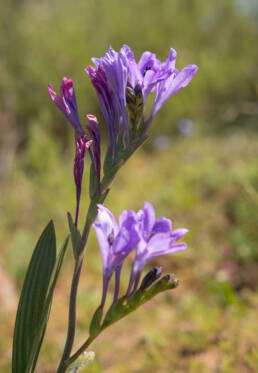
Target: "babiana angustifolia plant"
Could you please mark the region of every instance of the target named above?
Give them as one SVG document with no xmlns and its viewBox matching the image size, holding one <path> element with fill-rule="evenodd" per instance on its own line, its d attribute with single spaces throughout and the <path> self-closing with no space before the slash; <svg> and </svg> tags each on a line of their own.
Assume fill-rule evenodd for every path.
<svg viewBox="0 0 258 373">
<path fill-rule="evenodd" d="M 109 140 L 103 164 L 101 164 L 101 135 L 97 118 L 93 115 L 86 115 L 87 126 L 83 126 L 78 111 L 72 79 L 62 78 L 59 96 L 49 84 L 48 89 L 50 97 L 72 126 L 75 140 L 74 179 L 76 194 L 76 208 L 74 216 L 68 213 L 68 222 L 69 232 L 57 256 L 54 224 L 51 220 L 42 233 L 34 250 L 23 285 L 16 318 L 13 346 L 12 373 L 34 373 L 49 317 L 54 290 L 67 248 L 70 239 L 74 256 L 74 268 L 70 292 L 67 334 L 63 352 L 56 373 L 64 373 L 69 369 L 74 372 L 90 360 L 83 354 L 93 340 L 97 338 L 103 330 L 133 311 L 159 293 L 178 286 L 178 280 L 172 275 L 162 276 L 162 268 L 154 267 L 140 280 L 145 266 L 152 258 L 186 249 L 186 244 L 178 241 L 187 233 L 186 229 L 173 230 L 171 220 L 164 217 L 156 218 L 155 211 L 151 203 L 145 202 L 141 211 L 126 210 L 122 211 L 117 222 L 112 213 L 104 204 L 112 183 L 119 170 L 146 140 L 149 127 L 154 117 L 166 101 L 190 82 L 198 69 L 197 65 L 187 65 L 180 71 L 175 67 L 176 51 L 171 49 L 165 62 L 160 62 L 153 53 L 145 51 L 137 63 L 129 46 L 123 45 L 118 53 L 112 47 L 102 58 L 92 58 L 94 66 L 89 66 L 85 69 L 96 92 L 107 127 Z M 88 339 L 73 353 L 76 325 L 76 305 L 77 291 L 89 232 L 93 225 L 102 256 L 103 274 L 103 288 L 100 303 L 93 316 L 89 326 Z M 90 201 L 84 225 L 80 230 L 78 223 L 84 166 L 86 153 L 89 153 L 90 171 L 89 193 Z M 124 261 L 134 249 L 135 257 L 133 262 L 127 291 L 119 297 L 120 277 Z M 107 309 L 106 298 L 109 284 L 113 274 L 115 278 L 115 286 L 112 303 Z M 145 111 L 146 102 L 151 92 L 155 94 L 154 102 L 148 117 Z"/>
</svg>

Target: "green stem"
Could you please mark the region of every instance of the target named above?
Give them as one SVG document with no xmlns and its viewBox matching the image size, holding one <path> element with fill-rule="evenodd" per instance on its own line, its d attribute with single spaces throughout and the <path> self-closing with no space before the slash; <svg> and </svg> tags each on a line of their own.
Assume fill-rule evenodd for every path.
<svg viewBox="0 0 258 373">
<path fill-rule="evenodd" d="M 89 336 L 88 338 L 74 354 L 68 359 L 64 362 L 66 368 L 79 358 L 79 357 L 90 345 L 101 333 L 108 325 L 102 325 L 98 333 L 93 336 Z"/>
<path fill-rule="evenodd" d="M 93 337 L 89 336 L 89 337 L 83 345 L 67 360 L 65 362 L 65 366 L 68 367 L 70 365 L 79 358 L 79 357 L 89 346 L 95 339 L 100 333 L 99 333 Z"/>
<path fill-rule="evenodd" d="M 87 219 L 86 222 L 83 233 L 79 252 L 80 252 L 75 264 L 72 282 L 70 294 L 69 311 L 68 324 L 68 328 L 66 342 L 63 354 L 58 368 L 57 373 L 64 373 L 66 369 L 64 362 L 70 355 L 73 346 L 75 334 L 76 322 L 76 302 L 78 287 L 80 276 L 83 261 L 84 251 L 85 246 L 87 242 L 88 237 L 91 225 L 87 223 Z"/>
<path fill-rule="evenodd" d="M 61 360 L 56 373 L 64 373 L 68 365 L 66 363 L 71 353 L 74 341 L 76 325 L 76 304 L 77 294 L 80 276 L 82 266 L 83 262 L 85 248 L 90 230 L 91 226 L 97 215 L 97 203 L 103 203 L 106 197 L 108 191 L 106 185 L 105 192 L 101 196 L 97 196 L 91 200 L 87 215 L 80 245 L 78 258 L 76 259 L 74 269 L 72 282 L 71 286 L 69 306 L 68 328 L 65 346 Z M 109 181 L 109 185 L 113 179 L 112 177 Z"/>
</svg>

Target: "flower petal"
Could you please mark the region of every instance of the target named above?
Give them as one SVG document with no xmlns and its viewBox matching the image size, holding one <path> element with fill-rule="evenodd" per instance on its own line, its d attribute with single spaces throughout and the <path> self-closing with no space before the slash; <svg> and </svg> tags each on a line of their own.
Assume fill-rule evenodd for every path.
<svg viewBox="0 0 258 373">
<path fill-rule="evenodd" d="M 178 229 L 171 232 L 171 242 L 175 242 L 182 238 L 187 232 L 188 234 L 188 230 L 183 228 L 179 229 Z"/>
<path fill-rule="evenodd" d="M 93 225 L 98 242 L 98 243 L 102 256 L 103 270 L 104 276 L 108 270 L 109 265 L 110 247 L 109 243 L 107 239 L 107 236 L 102 226 L 99 222 L 95 222 Z"/>
<path fill-rule="evenodd" d="M 120 227 L 125 226 L 128 228 L 128 219 L 133 218 L 133 219 L 136 223 L 137 219 L 137 214 L 132 210 L 125 210 L 120 214 L 119 219 L 119 225 Z"/>
<path fill-rule="evenodd" d="M 160 217 L 162 218 L 157 219 L 152 229 L 152 233 L 165 233 L 170 232 L 172 228 L 172 224 L 171 220 L 164 217 Z"/>
<path fill-rule="evenodd" d="M 151 119 L 158 111 L 168 99 L 170 97 L 188 85 L 194 76 L 198 69 L 197 65 L 188 65 L 181 70 L 178 74 L 174 73 L 166 80 L 160 83 L 160 86 L 157 93 L 153 108 L 152 107 Z"/>
<path fill-rule="evenodd" d="M 118 232 L 119 228 L 116 222 L 116 220 L 114 216 L 104 205 L 100 204 L 98 204 L 98 221 L 100 224 L 104 233 L 107 237 L 110 235 L 114 235 L 115 237 Z"/>
<path fill-rule="evenodd" d="M 156 73 L 160 68 L 161 64 L 159 60 L 156 58 L 156 54 L 152 53 L 148 51 L 145 51 L 142 55 L 138 63 L 138 67 L 143 77 L 145 75 L 146 71 L 151 70 L 155 71 Z"/>
<path fill-rule="evenodd" d="M 177 54 L 178 53 L 174 50 L 176 49 L 170 48 L 170 50 L 166 61 L 162 66 L 164 70 L 172 69 L 172 71 L 175 67 L 176 60 Z"/>
<path fill-rule="evenodd" d="M 132 51 L 129 46 L 125 45 L 123 45 L 123 46 L 121 49 L 125 54 L 128 60 L 128 75 L 129 81 L 133 88 L 137 85 L 137 84 L 142 85 L 143 79 L 143 77 L 135 60 L 134 55 Z"/>
<path fill-rule="evenodd" d="M 171 243 L 171 235 L 170 237 L 171 232 L 167 233 L 158 233 L 153 236 L 149 241 L 147 246 L 148 252 L 148 258 L 150 258 L 154 256 L 157 256 L 166 254 L 170 247 Z"/>
<path fill-rule="evenodd" d="M 130 210 L 129 211 L 125 211 L 120 215 L 119 220 L 120 229 L 118 234 L 114 243 L 114 252 L 117 253 L 124 253 L 124 255 L 128 255 L 129 252 L 135 248 L 140 239 L 140 235 L 137 229 L 136 230 L 137 216 L 134 211 Z"/>
<path fill-rule="evenodd" d="M 144 238 L 147 239 L 147 237 L 151 234 L 155 221 L 155 211 L 153 207 L 149 202 L 145 202 L 144 204 L 144 208 L 140 210 L 137 214 L 138 215 L 139 223 L 138 225 L 141 232 Z"/>
<path fill-rule="evenodd" d="M 148 255 L 146 256 L 145 263 L 151 259 L 155 257 L 174 253 L 178 251 L 185 250 L 187 247 L 186 243 L 181 243 L 173 244 L 170 239 L 169 235 L 163 234 L 157 234 L 157 235 L 153 237 L 150 241 L 148 245 Z"/>
</svg>

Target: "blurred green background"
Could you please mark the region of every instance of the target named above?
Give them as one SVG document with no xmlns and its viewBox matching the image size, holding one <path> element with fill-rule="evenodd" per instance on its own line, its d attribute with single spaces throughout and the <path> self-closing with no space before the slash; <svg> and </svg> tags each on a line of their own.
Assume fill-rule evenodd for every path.
<svg viewBox="0 0 258 373">
<path fill-rule="evenodd" d="M 87 113 L 98 114 L 105 137 L 104 124 L 94 91 L 84 71 L 92 56 L 102 56 L 110 44 L 117 50 L 124 43 L 129 44 L 138 59 L 144 50 L 156 52 L 161 61 L 165 59 L 171 46 L 178 51 L 177 67 L 195 63 L 200 69 L 190 85 L 175 96 L 164 106 L 153 121 L 148 144 L 132 158 L 117 177 L 106 203 L 117 216 L 122 209 L 140 209 L 145 200 L 153 202 L 159 216 L 169 216 L 177 227 L 187 227 L 190 231 L 186 239 L 190 247 L 186 252 L 155 260 L 150 265 L 162 265 L 165 272 L 174 272 L 182 283 L 177 290 L 160 296 L 145 307 L 105 332 L 89 349 L 96 352 L 95 362 L 85 371 L 96 373 L 170 373 L 255 373 L 258 365 L 257 331 L 258 229 L 258 80 L 258 6 L 256 0 L 152 0 L 90 0 L 64 1 L 56 0 L 1 0 L 0 5 L 0 247 L 0 367 L 3 372 L 10 372 L 12 333 L 18 298 L 25 272 L 36 240 L 49 219 L 54 218 L 59 245 L 67 231 L 66 211 L 74 211 L 75 201 L 72 175 L 73 157 L 73 131 L 50 100 L 46 88 L 49 82 L 57 89 L 63 76 L 71 77 L 74 81 L 81 116 Z M 38 373 L 52 373 L 63 347 L 67 314 L 66 310 L 72 266 L 72 256 L 69 252 L 57 289 L 46 340 L 40 358 Z M 86 338 L 88 321 L 101 298 L 101 258 L 93 233 L 90 240 L 79 292 L 79 303 L 77 345 Z M 85 216 L 88 201 L 85 184 L 80 218 Z M 122 289 L 127 289 L 129 262 L 123 273 Z"/>
</svg>

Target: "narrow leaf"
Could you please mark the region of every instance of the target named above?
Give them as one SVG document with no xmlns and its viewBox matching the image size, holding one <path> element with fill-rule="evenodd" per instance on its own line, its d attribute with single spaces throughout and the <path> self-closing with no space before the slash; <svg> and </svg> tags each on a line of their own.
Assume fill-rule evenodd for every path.
<svg viewBox="0 0 258 373">
<path fill-rule="evenodd" d="M 33 350 L 38 354 L 40 346 L 42 342 L 42 334 L 37 343 L 38 337 L 38 330 L 42 328 L 42 321 L 45 310 L 45 302 L 52 274 L 55 266 L 56 258 L 56 241 L 54 225 L 51 220 L 40 237 L 34 250 L 25 278 L 17 311 L 13 344 L 12 369 L 12 373 L 19 373 L 23 372 L 30 373 L 35 366 L 34 359 L 31 355 Z"/>
<path fill-rule="evenodd" d="M 35 368 L 43 339 L 45 334 L 46 329 L 52 303 L 53 295 L 58 277 L 62 266 L 63 261 L 67 248 L 70 236 L 69 234 L 65 240 L 61 249 L 59 253 L 53 273 L 45 303 L 44 307 L 44 311 L 42 315 L 41 326 L 38 330 L 35 340 L 31 355 L 32 364 L 32 368 L 31 372 L 33 372 Z"/>
</svg>

